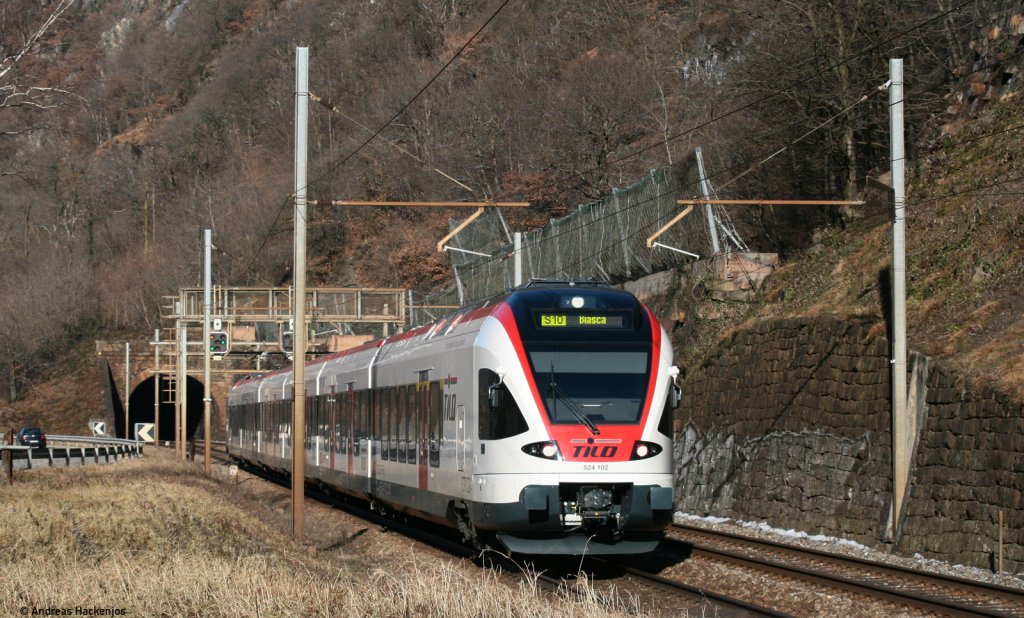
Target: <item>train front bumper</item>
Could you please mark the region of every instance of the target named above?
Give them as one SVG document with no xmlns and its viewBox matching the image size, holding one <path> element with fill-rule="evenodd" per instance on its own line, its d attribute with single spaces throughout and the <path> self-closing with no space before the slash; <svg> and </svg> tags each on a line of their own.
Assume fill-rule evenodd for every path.
<svg viewBox="0 0 1024 618">
<path fill-rule="evenodd" d="M 519 475 L 504 475 L 503 479 L 489 478 L 492 484 L 506 484 L 504 491 L 494 491 L 488 500 L 475 500 L 470 503 L 470 516 L 477 529 L 495 531 L 499 539 L 512 551 L 524 553 L 594 554 L 599 553 L 641 553 L 653 550 L 664 529 L 671 523 L 674 503 L 671 475 L 643 475 L 650 478 L 633 478 L 632 482 L 622 479 L 590 477 L 579 475 L 561 475 L 552 482 L 535 482 L 516 487 L 513 478 Z M 504 495 L 505 500 L 496 499 L 495 493 Z"/>
</svg>

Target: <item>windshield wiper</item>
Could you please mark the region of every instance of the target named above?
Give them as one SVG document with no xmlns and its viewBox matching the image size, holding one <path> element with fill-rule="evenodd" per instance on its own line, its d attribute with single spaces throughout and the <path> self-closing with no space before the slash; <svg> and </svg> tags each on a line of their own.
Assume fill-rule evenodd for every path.
<svg viewBox="0 0 1024 618">
<path fill-rule="evenodd" d="M 589 419 L 578 407 L 576 403 L 570 399 L 558 385 L 555 379 L 554 365 L 552 361 L 551 366 L 551 374 L 550 390 L 553 397 L 553 404 L 560 400 L 563 400 L 571 414 L 591 431 L 593 435 L 599 435 L 600 431 L 594 422 Z M 557 411 L 554 405 L 553 406 L 552 415 L 557 418 Z"/>
</svg>

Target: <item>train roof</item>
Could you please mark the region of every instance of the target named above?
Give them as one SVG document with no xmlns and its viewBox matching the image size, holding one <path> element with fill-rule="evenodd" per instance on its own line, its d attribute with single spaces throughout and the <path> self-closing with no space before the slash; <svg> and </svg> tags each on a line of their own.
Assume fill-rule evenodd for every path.
<svg viewBox="0 0 1024 618">
<path fill-rule="evenodd" d="M 432 331 L 459 323 L 469 322 L 489 316 L 504 304 L 518 304 L 517 301 L 532 304 L 542 302 L 541 298 L 553 299 L 576 292 L 605 292 L 611 297 L 620 298 L 624 295 L 632 298 L 633 302 L 640 303 L 630 292 L 612 287 L 610 283 L 592 280 L 568 280 L 532 279 L 520 287 L 509 289 L 497 295 L 463 306 L 444 315 L 429 323 L 380 339 L 376 339 L 346 350 L 329 354 L 306 362 L 306 368 L 315 367 L 326 362 L 351 356 L 389 344 L 393 344 L 428 334 Z M 274 376 L 292 372 L 294 364 L 290 364 L 282 368 L 263 374 L 246 376 L 235 383 L 232 388 L 267 379 Z"/>
</svg>

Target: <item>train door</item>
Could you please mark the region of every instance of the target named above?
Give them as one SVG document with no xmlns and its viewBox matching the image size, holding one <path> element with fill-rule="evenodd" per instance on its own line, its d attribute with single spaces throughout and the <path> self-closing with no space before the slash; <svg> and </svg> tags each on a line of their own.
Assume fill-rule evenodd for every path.
<svg viewBox="0 0 1024 618">
<path fill-rule="evenodd" d="M 335 469 L 335 455 L 337 451 L 338 432 L 336 430 L 338 421 L 337 414 L 338 404 L 337 406 L 336 387 L 332 384 L 330 388 L 330 393 L 327 400 L 327 419 L 321 422 L 326 423 L 325 432 L 327 443 L 328 460 L 327 467 L 332 470 Z"/>
<path fill-rule="evenodd" d="M 366 390 L 361 392 L 359 396 L 361 400 L 360 405 L 366 415 L 367 422 L 366 445 L 363 451 L 365 459 L 365 470 L 366 484 L 365 489 L 368 494 L 373 494 L 374 460 L 375 455 L 379 453 L 380 429 L 380 416 L 374 408 L 373 403 L 374 399 L 371 395 L 371 390 Z"/>
<path fill-rule="evenodd" d="M 465 467 L 466 451 L 467 444 L 466 439 L 466 429 L 465 406 L 460 404 L 456 406 L 456 459 L 458 471 L 463 471 Z"/>
<path fill-rule="evenodd" d="M 370 398 L 368 389 L 354 392 L 354 437 L 351 462 L 353 476 L 366 478 L 365 490 L 370 491 L 370 479 L 372 472 L 372 451 L 371 447 L 373 440 L 369 406 Z M 354 479 L 354 487 L 358 487 L 358 481 Z"/>
<path fill-rule="evenodd" d="M 343 437 L 346 441 L 346 471 L 349 475 L 353 474 L 353 459 L 355 450 L 355 446 L 358 442 L 355 432 L 356 422 L 356 407 L 354 387 L 353 383 L 348 383 L 346 392 L 344 393 L 343 418 L 343 425 L 345 432 Z"/>
<path fill-rule="evenodd" d="M 320 436 L 319 432 L 320 404 L 319 397 L 306 397 L 306 421 L 305 428 L 306 434 L 302 437 L 305 451 L 306 452 L 305 459 L 306 463 L 315 466 L 319 466 L 320 462 Z"/>
<path fill-rule="evenodd" d="M 420 489 L 427 489 L 427 481 L 430 477 L 428 452 L 430 451 L 430 393 L 429 384 L 425 382 L 419 382 L 416 386 L 416 429 L 418 434 L 416 442 L 418 447 L 417 451 L 416 466 L 419 473 L 419 480 L 418 485 Z"/>
</svg>

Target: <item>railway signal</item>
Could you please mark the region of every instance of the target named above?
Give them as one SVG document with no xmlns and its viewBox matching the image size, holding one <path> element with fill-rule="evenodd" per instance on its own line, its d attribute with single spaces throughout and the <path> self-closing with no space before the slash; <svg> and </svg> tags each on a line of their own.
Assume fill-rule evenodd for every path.
<svg viewBox="0 0 1024 618">
<path fill-rule="evenodd" d="M 226 354 L 229 348 L 228 333 L 223 331 L 216 331 L 209 334 L 209 352 L 216 354 Z"/>
</svg>

